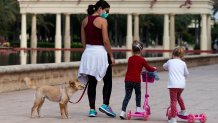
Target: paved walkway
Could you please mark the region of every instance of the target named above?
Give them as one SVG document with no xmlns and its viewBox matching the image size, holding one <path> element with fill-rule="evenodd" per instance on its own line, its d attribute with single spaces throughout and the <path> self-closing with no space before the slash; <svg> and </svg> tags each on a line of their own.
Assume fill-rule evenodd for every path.
<svg viewBox="0 0 218 123">
<path fill-rule="evenodd" d="M 0 122 L 3 123 L 68 123 L 98 123 L 102 122 L 107 123 L 111 122 L 118 123 L 124 123 L 134 121 L 134 123 L 140 123 L 145 121 L 138 119 L 132 119 L 131 121 L 121 120 L 120 121 L 119 117 L 114 118 L 110 118 L 98 111 L 98 116 L 94 118 L 90 118 L 87 116 L 88 110 L 88 102 L 86 94 L 79 104 L 69 104 L 69 113 L 72 118 L 65 120 L 60 119 L 59 107 L 58 103 L 47 101 L 46 100 L 42 108 L 41 113 L 44 116 L 41 118 L 30 118 L 30 110 L 32 106 L 34 97 L 34 90 L 23 90 L 25 91 L 20 91 L 5 93 L 0 93 Z M 217 99 L 218 81 L 218 64 L 214 65 L 192 68 L 189 69 L 190 75 L 187 81 L 187 87 L 183 94 L 188 113 L 205 113 L 208 117 L 208 123 L 217 123 L 218 117 L 218 97 Z M 149 84 L 149 90 L 150 96 L 149 100 L 151 108 L 151 114 L 150 118 L 146 123 L 167 123 L 167 119 L 165 116 L 165 111 L 169 104 L 168 90 L 166 89 L 167 81 L 167 72 L 160 72 L 159 75 L 161 79 L 153 84 Z M 111 105 L 114 111 L 119 115 L 122 101 L 124 96 L 124 82 L 123 84 L 124 77 L 113 78 L 113 89 L 111 101 Z M 102 101 L 101 89 L 103 84 L 99 83 L 98 85 L 96 106 L 98 107 L 101 105 Z M 132 98 L 128 106 L 128 109 L 135 110 L 135 100 L 134 102 L 135 95 L 133 94 Z M 72 100 L 77 100 L 81 92 L 78 92 L 73 98 Z M 179 123 L 184 123 L 185 121 L 179 119 Z M 141 88 L 145 87 L 143 83 Z M 144 96 L 144 89 L 143 89 L 142 93 Z"/>
</svg>

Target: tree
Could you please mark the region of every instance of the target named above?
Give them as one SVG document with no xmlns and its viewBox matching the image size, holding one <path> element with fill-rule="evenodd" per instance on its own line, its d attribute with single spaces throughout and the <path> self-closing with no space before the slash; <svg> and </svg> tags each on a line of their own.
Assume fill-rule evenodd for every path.
<svg viewBox="0 0 218 123">
<path fill-rule="evenodd" d="M 125 45 L 125 40 L 127 28 L 127 16 L 122 14 L 112 14 L 114 15 L 110 15 L 107 19 L 108 19 L 108 23 L 109 27 L 108 28 L 109 32 L 109 36 L 112 43 L 110 43 L 114 46 L 118 46 L 122 47 L 120 46 Z"/>
<path fill-rule="evenodd" d="M 213 5 L 213 12 L 214 10 L 213 14 L 215 15 L 218 11 L 218 0 L 213 0 L 214 4 Z"/>
<path fill-rule="evenodd" d="M 21 17 L 19 11 L 19 3 L 16 1 L 18 0 L 0 0 L 0 37 L 1 37 L 7 40 L 12 41 L 19 42 L 19 38 L 21 27 Z M 38 33 L 40 33 L 44 35 L 50 34 L 53 30 L 54 32 L 54 25 L 52 22 L 56 19 L 51 15 L 37 15 L 37 19 Z M 29 14 L 28 16 L 27 14 L 27 33 L 30 34 L 31 34 L 31 17 L 33 17 Z"/>
<path fill-rule="evenodd" d="M 192 20 L 194 20 L 194 16 L 192 15 L 176 15 L 175 20 L 175 24 L 176 38 L 178 41 L 183 40 L 188 42 L 189 43 L 194 43 L 194 38 L 190 35 L 188 26 L 192 23 Z M 179 42 L 177 43 L 181 43 L 183 42 Z"/>
<path fill-rule="evenodd" d="M 0 23 L 1 21 L 0 26 L 0 36 L 7 37 L 10 35 L 11 31 L 12 30 L 10 30 L 12 26 L 16 23 L 18 15 L 19 9 L 18 4 L 16 0 L 1 0 L 0 3 Z"/>
<path fill-rule="evenodd" d="M 147 46 L 153 42 L 150 41 L 154 40 L 156 44 L 160 44 L 162 43 L 162 39 L 163 25 L 163 16 L 159 15 L 141 15 L 140 18 L 140 27 L 142 28 L 141 33 L 141 41 L 145 43 L 146 45 Z M 159 42 L 156 41 L 161 41 Z"/>
<path fill-rule="evenodd" d="M 212 41 L 213 41 L 218 38 L 217 34 L 218 36 L 218 24 L 214 24 L 214 27 L 212 29 Z M 213 15 L 215 15 L 218 11 L 218 1 L 216 0 L 212 0 L 214 1 L 213 8 Z"/>
</svg>

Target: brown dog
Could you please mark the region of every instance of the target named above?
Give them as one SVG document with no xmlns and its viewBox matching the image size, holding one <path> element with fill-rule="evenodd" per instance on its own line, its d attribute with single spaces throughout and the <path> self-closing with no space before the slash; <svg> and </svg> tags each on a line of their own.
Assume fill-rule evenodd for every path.
<svg viewBox="0 0 218 123">
<path fill-rule="evenodd" d="M 80 84 L 81 83 L 77 80 L 73 80 L 69 81 L 69 85 L 67 86 L 57 87 L 45 85 L 38 87 L 37 87 L 31 79 L 27 77 L 25 77 L 24 80 L 27 86 L 31 88 L 36 89 L 35 95 L 35 99 L 34 104 L 31 110 L 31 117 L 33 117 L 33 114 L 37 109 L 38 117 L 40 117 L 40 110 L 42 106 L 45 99 L 46 98 L 51 101 L 55 102 L 59 102 L 60 107 L 61 117 L 64 119 L 68 118 L 68 114 L 67 105 L 71 96 L 77 91 L 80 90 L 84 89 L 84 86 Z"/>
</svg>

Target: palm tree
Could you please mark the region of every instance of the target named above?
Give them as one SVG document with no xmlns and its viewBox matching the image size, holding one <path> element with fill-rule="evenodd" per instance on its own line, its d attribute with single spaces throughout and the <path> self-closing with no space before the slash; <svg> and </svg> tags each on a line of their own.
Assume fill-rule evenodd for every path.
<svg viewBox="0 0 218 123">
<path fill-rule="evenodd" d="M 1 21 L 0 26 L 0 35 L 2 36 L 6 36 L 7 38 L 7 35 L 11 32 L 8 29 L 13 25 L 15 24 L 13 23 L 16 23 L 19 10 L 18 4 L 16 0 L 1 0 L 0 3 L 0 23 Z"/>
</svg>

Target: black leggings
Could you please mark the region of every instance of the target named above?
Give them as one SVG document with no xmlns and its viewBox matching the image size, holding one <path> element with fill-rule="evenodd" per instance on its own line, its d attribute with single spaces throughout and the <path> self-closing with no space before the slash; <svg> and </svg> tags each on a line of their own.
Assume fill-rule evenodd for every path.
<svg viewBox="0 0 218 123">
<path fill-rule="evenodd" d="M 136 99 L 136 105 L 137 107 L 141 107 L 141 83 L 131 82 L 126 81 L 125 84 L 125 95 L 122 106 L 122 111 L 126 111 L 127 106 L 132 94 L 133 89 L 135 90 L 135 94 L 136 96 L 135 101 Z"/>
<path fill-rule="evenodd" d="M 110 98 L 112 89 L 112 67 L 110 63 L 111 63 L 109 60 L 109 65 L 107 69 L 106 74 L 103 79 L 104 84 L 103 89 L 103 104 L 109 105 Z M 95 109 L 96 92 L 97 81 L 95 77 L 89 75 L 88 78 L 88 84 L 89 82 L 87 93 L 88 93 L 88 97 L 89 101 L 90 109 Z M 110 59 L 110 58 L 111 57 L 107 58 Z"/>
</svg>

